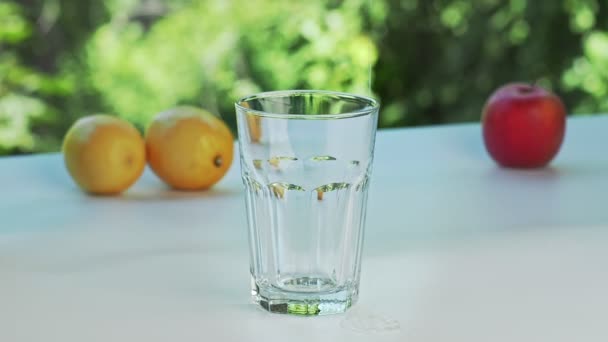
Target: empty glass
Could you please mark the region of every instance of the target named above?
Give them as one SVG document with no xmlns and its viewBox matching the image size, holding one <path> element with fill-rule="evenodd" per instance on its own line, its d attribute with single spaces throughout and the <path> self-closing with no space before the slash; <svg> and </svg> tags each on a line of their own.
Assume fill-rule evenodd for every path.
<svg viewBox="0 0 608 342">
<path fill-rule="evenodd" d="M 268 311 L 304 315 L 317 315 L 343 312 L 356 301 L 358 294 L 368 184 L 371 171 L 379 105 L 375 99 L 343 93 L 324 91 L 294 90 L 262 93 L 241 99 L 236 104 L 242 175 L 246 190 L 246 201 L 249 230 L 250 254 L 253 300 Z"/>
</svg>

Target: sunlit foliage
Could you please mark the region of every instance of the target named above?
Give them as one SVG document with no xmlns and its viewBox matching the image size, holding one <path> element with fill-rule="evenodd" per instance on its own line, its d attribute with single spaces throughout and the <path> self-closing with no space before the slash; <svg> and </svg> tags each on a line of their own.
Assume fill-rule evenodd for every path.
<svg viewBox="0 0 608 342">
<path fill-rule="evenodd" d="M 407 126 L 478 120 L 484 100 L 493 89 L 506 82 L 517 81 L 537 82 L 561 95 L 572 114 L 608 112 L 608 3 L 596 0 L 563 0 L 547 1 L 513 0 L 317 0 L 310 1 L 242 0 L 81 0 L 31 0 L 26 7 L 22 1 L 5 0 L 0 3 L 0 154 L 22 153 L 57 150 L 66 129 L 77 117 L 93 113 L 106 112 L 126 118 L 143 130 L 153 115 L 173 105 L 190 104 L 205 107 L 223 118 L 234 128 L 233 102 L 238 97 L 258 91 L 300 88 L 328 89 L 371 94 L 382 100 L 381 127 Z"/>
</svg>

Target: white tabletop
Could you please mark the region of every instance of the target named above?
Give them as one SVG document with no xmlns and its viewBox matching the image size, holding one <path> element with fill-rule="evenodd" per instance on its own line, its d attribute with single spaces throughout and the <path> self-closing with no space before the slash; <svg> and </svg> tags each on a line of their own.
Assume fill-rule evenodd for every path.
<svg viewBox="0 0 608 342">
<path fill-rule="evenodd" d="M 211 192 L 181 193 L 168 190 L 148 171 L 123 197 L 103 198 L 85 196 L 71 183 L 59 154 L 0 158 L 0 342 L 45 341 L 76 342 L 113 341 L 144 342 L 165 341 L 448 341 L 452 342 L 549 341 L 608 341 L 608 116 L 569 119 L 565 143 L 551 169 L 524 171 L 497 168 L 484 151 L 479 124 L 379 131 L 370 199 L 359 303 L 342 315 L 308 318 L 268 314 L 249 302 L 249 273 L 244 207 L 238 164 Z"/>
</svg>

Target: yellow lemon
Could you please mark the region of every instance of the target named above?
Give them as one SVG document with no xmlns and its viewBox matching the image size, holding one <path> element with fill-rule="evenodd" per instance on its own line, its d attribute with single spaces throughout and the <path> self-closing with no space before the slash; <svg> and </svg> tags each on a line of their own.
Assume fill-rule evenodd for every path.
<svg viewBox="0 0 608 342">
<path fill-rule="evenodd" d="M 156 175 L 172 187 L 183 190 L 192 190 L 207 189 L 220 180 L 226 173 L 231 165 L 233 158 L 233 136 L 229 129 L 223 121 L 207 111 L 193 107 L 176 107 L 157 115 L 146 131 L 146 147 L 149 165 Z"/>
<path fill-rule="evenodd" d="M 79 187 L 88 192 L 96 194 L 117 194 L 127 189 L 140 177 L 144 169 L 146 161 L 145 150 L 145 144 L 139 131 L 129 123 L 116 117 L 105 115 L 92 115 L 77 120 L 71 127 L 64 138 L 62 150 L 66 167 L 69 173 Z"/>
</svg>

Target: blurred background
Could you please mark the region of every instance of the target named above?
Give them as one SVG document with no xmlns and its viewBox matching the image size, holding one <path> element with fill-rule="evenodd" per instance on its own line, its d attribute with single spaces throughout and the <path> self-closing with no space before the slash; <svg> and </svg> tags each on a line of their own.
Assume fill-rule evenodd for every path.
<svg viewBox="0 0 608 342">
<path fill-rule="evenodd" d="M 267 90 L 302 88 L 329 89 L 372 95 L 381 99 L 383 106 L 379 124 L 380 128 L 478 121 L 484 101 L 496 87 L 511 81 L 536 82 L 560 94 L 572 116 L 608 112 L 608 0 L 291 0 L 1 0 L 0 5 L 0 155 L 58 151 L 64 133 L 78 117 L 101 112 L 114 114 L 129 120 L 142 130 L 155 114 L 172 106 L 186 104 L 201 106 L 219 115 L 234 129 L 234 100 L 247 94 Z"/>
</svg>

